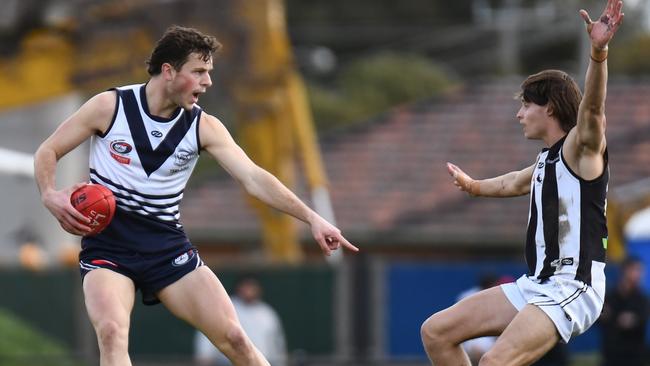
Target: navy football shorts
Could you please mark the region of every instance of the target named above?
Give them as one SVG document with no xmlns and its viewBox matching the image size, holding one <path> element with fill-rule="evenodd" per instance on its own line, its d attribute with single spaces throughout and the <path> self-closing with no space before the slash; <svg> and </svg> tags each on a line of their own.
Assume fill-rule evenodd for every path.
<svg viewBox="0 0 650 366">
<path fill-rule="evenodd" d="M 142 300 L 145 305 L 154 305 L 160 302 L 156 295 L 159 291 L 178 280 L 195 269 L 204 264 L 197 251 L 198 250 L 188 243 L 173 249 L 155 253 L 140 253 L 121 249 L 112 251 L 97 247 L 85 248 L 81 251 L 79 263 L 82 280 L 86 274 L 95 269 L 104 268 L 121 274 L 129 278 L 134 282 L 136 289 L 140 289 L 142 293 Z"/>
</svg>

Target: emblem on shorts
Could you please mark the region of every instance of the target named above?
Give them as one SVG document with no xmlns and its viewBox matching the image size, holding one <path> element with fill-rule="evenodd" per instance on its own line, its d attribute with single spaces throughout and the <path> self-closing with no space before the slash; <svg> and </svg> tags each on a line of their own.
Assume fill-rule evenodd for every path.
<svg viewBox="0 0 650 366">
<path fill-rule="evenodd" d="M 181 266 L 187 263 L 192 259 L 194 258 L 195 254 L 193 250 L 190 250 L 177 257 L 172 261 L 172 265 L 176 267 Z"/>
<path fill-rule="evenodd" d="M 127 155 L 134 149 L 131 145 L 123 140 L 115 140 L 110 143 L 110 155 L 117 161 L 122 164 L 130 164 L 131 159 L 123 155 Z"/>
<path fill-rule="evenodd" d="M 91 260 L 91 264 L 96 265 L 108 265 L 114 267 L 120 267 L 116 264 L 108 260 L 100 259 L 94 259 L 96 260 Z"/>
</svg>

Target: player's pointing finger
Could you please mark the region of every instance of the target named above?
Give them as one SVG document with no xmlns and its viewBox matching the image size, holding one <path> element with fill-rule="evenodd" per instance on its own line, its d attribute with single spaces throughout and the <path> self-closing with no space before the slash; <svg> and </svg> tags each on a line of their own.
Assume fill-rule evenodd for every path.
<svg viewBox="0 0 650 366">
<path fill-rule="evenodd" d="M 359 249 L 348 241 L 345 238 L 341 236 L 340 241 L 346 248 L 352 251 L 357 252 L 359 251 Z"/>
</svg>

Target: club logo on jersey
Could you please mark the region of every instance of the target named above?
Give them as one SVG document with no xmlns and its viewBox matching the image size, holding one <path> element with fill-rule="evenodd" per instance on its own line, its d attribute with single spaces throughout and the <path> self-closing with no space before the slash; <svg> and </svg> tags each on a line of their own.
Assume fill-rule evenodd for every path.
<svg viewBox="0 0 650 366">
<path fill-rule="evenodd" d="M 122 164 L 130 164 L 131 159 L 122 155 L 128 155 L 133 149 L 131 145 L 123 140 L 115 140 L 110 143 L 110 155 L 117 161 Z"/>
<path fill-rule="evenodd" d="M 132 150 L 132 146 L 126 142 L 122 140 L 114 140 L 116 141 L 111 142 L 110 146 L 113 151 L 119 154 L 125 155 L 129 154 Z"/>
<path fill-rule="evenodd" d="M 551 266 L 554 267 L 558 268 L 559 267 L 569 265 L 569 266 L 574 264 L 574 259 L 571 257 L 567 257 L 569 258 L 560 258 L 556 259 L 551 262 Z"/>
<path fill-rule="evenodd" d="M 539 169 L 543 168 L 545 164 L 544 163 L 542 160 L 540 163 L 539 161 L 537 168 Z"/>
<path fill-rule="evenodd" d="M 194 250 L 190 250 L 177 257 L 171 262 L 174 267 L 178 267 L 183 265 L 187 263 L 194 258 L 195 255 Z"/>
<path fill-rule="evenodd" d="M 182 150 L 177 151 L 174 156 L 175 160 L 174 164 L 180 167 L 188 165 L 197 155 L 198 154 L 194 151 Z"/>
<path fill-rule="evenodd" d="M 543 179 L 542 180 L 541 174 L 539 174 L 536 176 L 536 180 L 538 183 L 542 183 Z"/>
<path fill-rule="evenodd" d="M 546 162 L 548 164 L 554 164 L 558 162 L 559 160 L 559 156 L 557 156 L 552 159 L 547 159 Z"/>
<path fill-rule="evenodd" d="M 163 136 L 162 132 L 155 130 L 153 132 L 152 130 L 150 134 L 154 137 L 159 138 Z"/>
</svg>

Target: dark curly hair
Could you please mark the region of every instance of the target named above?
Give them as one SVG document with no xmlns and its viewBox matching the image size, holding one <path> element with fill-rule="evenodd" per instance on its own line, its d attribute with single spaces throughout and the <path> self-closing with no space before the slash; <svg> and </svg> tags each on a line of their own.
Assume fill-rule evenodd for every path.
<svg viewBox="0 0 650 366">
<path fill-rule="evenodd" d="M 552 115 L 557 118 L 563 131 L 568 132 L 576 125 L 578 108 L 582 98 L 582 94 L 578 85 L 567 73 L 557 70 L 545 70 L 529 76 L 521 85 L 521 91 L 518 96 L 526 102 L 531 102 L 541 106 L 548 105 L 552 111 Z"/>
<path fill-rule="evenodd" d="M 207 61 L 213 54 L 221 48 L 221 44 L 213 37 L 202 33 L 195 29 L 175 25 L 168 28 L 156 45 L 150 57 L 146 62 L 148 66 L 147 70 L 150 76 L 154 76 L 161 73 L 161 68 L 164 63 L 170 63 L 176 70 L 180 70 L 182 66 L 187 60 L 188 56 L 193 53 L 198 53 L 203 61 Z"/>
</svg>

